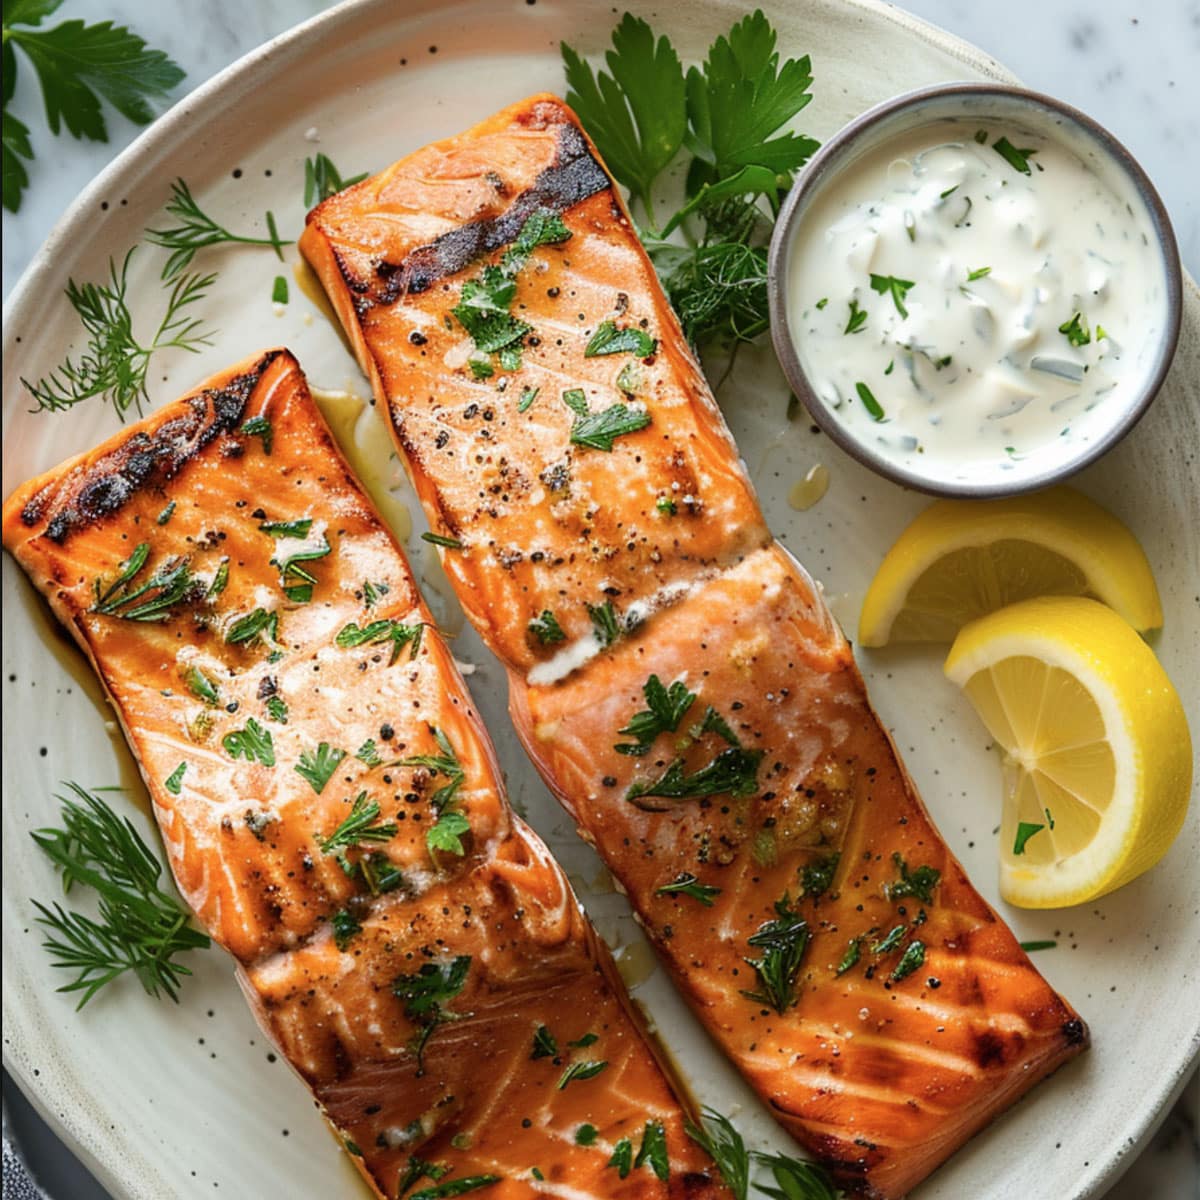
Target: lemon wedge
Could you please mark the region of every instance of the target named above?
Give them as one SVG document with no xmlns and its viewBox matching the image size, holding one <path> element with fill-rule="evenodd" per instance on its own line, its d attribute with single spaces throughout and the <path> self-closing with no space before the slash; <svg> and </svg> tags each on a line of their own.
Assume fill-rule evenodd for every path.
<svg viewBox="0 0 1200 1200">
<path fill-rule="evenodd" d="M 1050 908 L 1082 903 L 1117 889 L 1151 867 L 1164 855 L 1182 825 L 1188 805 L 1192 772 L 1191 740 L 1181 700 L 1154 654 L 1127 622 L 1097 601 L 1073 597 L 1044 597 L 1009 606 L 966 625 L 955 640 L 945 664 L 945 674 L 965 691 L 993 738 L 1004 751 L 1005 792 L 1000 830 L 1001 893 L 1008 902 L 1025 908 Z"/>
<path fill-rule="evenodd" d="M 994 501 L 936 501 L 911 523 L 885 557 L 868 590 L 860 616 L 858 636 L 861 645 L 869 647 L 904 641 L 950 641 L 965 623 L 1013 602 L 1041 595 L 1090 595 L 1111 606 L 1138 631 L 1162 626 L 1162 603 L 1145 553 L 1127 527 L 1095 502 L 1070 488 L 1056 487 L 1039 493 Z"/>
</svg>

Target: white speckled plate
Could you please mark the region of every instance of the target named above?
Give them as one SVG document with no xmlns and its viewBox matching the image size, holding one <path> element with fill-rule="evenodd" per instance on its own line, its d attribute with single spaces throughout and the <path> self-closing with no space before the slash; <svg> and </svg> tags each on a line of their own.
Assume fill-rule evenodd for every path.
<svg viewBox="0 0 1200 1200">
<path fill-rule="evenodd" d="M 342 1197 L 363 1192 L 301 1085 L 267 1051 L 219 951 L 202 956 L 178 1006 L 150 1001 L 128 980 L 76 1016 L 41 951 L 28 897 L 53 898 L 57 880 L 27 834 L 56 817 L 55 781 L 129 785 L 136 806 L 145 799 L 92 678 L 9 559 L 4 559 L 3 1060 L 30 1096 L 117 1197 Z M 559 39 L 594 53 L 605 47 L 616 10 L 606 1 L 525 4 L 525 0 L 369 0 L 335 9 L 245 58 L 160 119 L 80 196 L 28 270 L 4 314 L 3 491 L 115 430 L 114 414 L 95 402 L 66 415 L 32 414 L 18 379 L 52 369 L 79 331 L 61 291 L 68 278 L 98 279 L 155 218 L 173 176 L 184 175 L 208 208 L 241 230 L 271 207 L 287 232 L 302 224 L 302 161 L 320 145 L 345 172 L 379 168 L 430 139 L 451 134 L 534 89 L 560 89 Z M 1166 860 L 1150 874 L 1092 907 L 1055 913 L 1005 912 L 1022 937 L 1058 939 L 1038 964 L 1091 1022 L 1095 1045 L 965 1148 L 917 1193 L 918 1200 L 1096 1197 L 1111 1183 L 1179 1087 L 1200 1043 L 1197 936 L 1200 901 L 1200 813 L 1197 809 Z M 887 545 L 925 501 L 872 477 L 801 422 L 785 422 L 786 387 L 767 352 L 745 356 L 720 397 L 777 532 L 822 581 L 850 631 L 864 588 Z M 1189 283 L 1180 355 L 1162 398 L 1128 440 L 1080 479 L 1080 485 L 1127 520 L 1141 537 L 1162 584 L 1167 628 L 1154 642 L 1194 716 L 1200 712 L 1200 488 L 1200 296 Z M 1000 770 L 980 725 L 941 673 L 937 651 L 900 651 L 861 657 L 874 696 L 949 843 L 994 903 Z M 506 718 L 504 679 L 470 633 L 462 635 L 455 653 L 479 667 L 469 681 L 497 742 L 514 798 L 568 866 L 592 915 L 626 961 L 643 1000 L 700 1098 L 736 1115 L 756 1145 L 788 1142 L 713 1049 L 649 961 L 621 900 L 524 761 Z M 787 53 L 812 53 L 816 97 L 803 118 L 822 137 L 874 102 L 916 85 L 958 78 L 1010 78 L 988 57 L 879 3 L 779 0 L 766 5 Z M 154 402 L 170 399 L 214 370 L 268 344 L 290 344 L 318 386 L 364 390 L 352 361 L 297 288 L 282 317 L 274 314 L 270 282 L 281 266 L 267 250 L 205 256 L 222 276 L 202 311 L 222 332 L 202 355 L 163 355 L 152 376 Z M 738 4 L 697 0 L 643 11 L 691 61 L 741 13 Z M 136 314 L 147 323 L 158 313 L 160 252 L 143 247 L 130 271 Z M 787 507 L 788 487 L 819 462 L 832 473 L 828 495 L 804 514 Z M 414 560 L 445 622 L 455 621 L 425 547 L 411 540 Z"/>
</svg>

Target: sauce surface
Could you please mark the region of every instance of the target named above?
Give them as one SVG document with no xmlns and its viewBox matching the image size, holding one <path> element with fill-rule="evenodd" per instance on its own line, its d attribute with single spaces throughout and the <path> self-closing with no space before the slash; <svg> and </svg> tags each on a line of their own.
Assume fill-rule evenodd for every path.
<svg viewBox="0 0 1200 1200">
<path fill-rule="evenodd" d="M 789 270 L 791 333 L 811 386 L 853 434 L 909 469 L 948 478 L 977 477 L 981 469 L 1012 471 L 1023 459 L 1056 457 L 1099 434 L 1140 383 L 1166 321 L 1165 298 L 1143 205 L 1131 203 L 1065 144 L 998 122 L 977 124 L 949 120 L 932 123 L 868 151 L 816 197 L 798 227 Z"/>
</svg>

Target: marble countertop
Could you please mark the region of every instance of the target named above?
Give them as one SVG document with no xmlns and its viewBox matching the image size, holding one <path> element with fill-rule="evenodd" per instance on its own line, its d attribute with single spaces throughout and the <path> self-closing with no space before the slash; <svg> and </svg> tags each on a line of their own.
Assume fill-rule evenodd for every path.
<svg viewBox="0 0 1200 1200">
<path fill-rule="evenodd" d="M 976 0 L 907 0 L 907 10 L 980 46 L 1030 85 L 1085 109 L 1125 143 L 1156 183 L 1174 224 L 1184 265 L 1193 276 L 1200 276 L 1200 196 L 1195 184 L 1200 136 L 1200 0 L 1086 0 L 1007 0 L 1002 4 L 983 4 Z M 179 0 L 68 0 L 59 16 L 128 23 L 152 45 L 168 52 L 188 73 L 181 95 L 260 43 L 327 7 L 321 0 L 217 0 L 187 5 Z M 6 296 L 57 219 L 82 187 L 139 132 L 129 121 L 107 110 L 111 142 L 99 144 L 48 137 L 33 89 L 24 87 L 15 98 L 14 110 L 32 129 L 38 156 L 20 214 L 3 213 L 3 289 Z M 1194 1200 L 1200 1193 L 1200 1076 L 1195 1076 L 1151 1143 L 1109 1195 L 1110 1200 Z M 17 1139 L 52 1200 L 104 1200 L 105 1195 L 42 1124 L 5 1075 L 5 1111 Z"/>
</svg>

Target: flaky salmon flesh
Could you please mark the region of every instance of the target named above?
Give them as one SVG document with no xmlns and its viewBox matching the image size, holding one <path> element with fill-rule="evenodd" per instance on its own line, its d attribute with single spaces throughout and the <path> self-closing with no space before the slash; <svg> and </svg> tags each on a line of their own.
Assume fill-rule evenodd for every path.
<svg viewBox="0 0 1200 1200">
<path fill-rule="evenodd" d="M 542 842 L 510 810 L 490 743 L 396 543 L 349 472 L 290 354 L 276 350 L 237 367 L 96 448 L 21 487 L 3 506 L 3 541 L 75 638 L 102 680 L 146 782 L 178 887 L 206 930 L 236 958 L 240 983 L 264 1028 L 315 1095 L 365 1179 L 386 1200 L 455 1196 L 729 1200 L 713 1164 L 684 1131 L 685 1109 L 670 1087 L 605 950 Z"/>
<path fill-rule="evenodd" d="M 321 279 L 390 422 L 466 613 L 509 673 L 511 714 L 530 758 L 627 894 L 672 978 L 705 1027 L 786 1129 L 851 1191 L 887 1199 L 905 1194 L 1008 1105 L 1088 1044 L 1085 1023 L 1038 974 L 1006 925 L 976 892 L 929 818 L 869 700 L 849 648 L 811 579 L 771 537 L 732 439 L 607 172 L 571 110 L 543 94 L 514 105 L 461 135 L 429 146 L 320 204 L 310 215 L 300 248 Z"/>
</svg>

